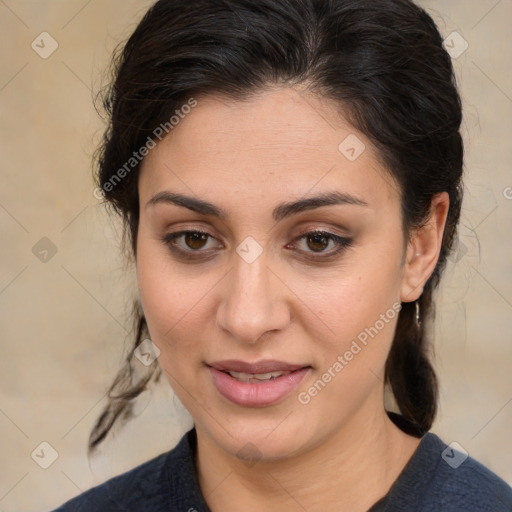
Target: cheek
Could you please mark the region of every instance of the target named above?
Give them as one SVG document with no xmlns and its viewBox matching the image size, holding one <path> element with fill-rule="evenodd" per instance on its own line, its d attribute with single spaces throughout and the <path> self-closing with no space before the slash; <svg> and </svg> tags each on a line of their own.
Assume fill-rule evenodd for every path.
<svg viewBox="0 0 512 512">
<path fill-rule="evenodd" d="M 389 246 L 373 253 L 362 254 L 343 270 L 334 275 L 312 282 L 305 279 L 301 285 L 304 289 L 303 299 L 306 305 L 317 314 L 323 328 L 315 333 L 311 331 L 310 336 L 317 340 L 322 367 L 329 368 L 342 355 L 351 367 L 362 365 L 373 368 L 375 373 L 381 372 L 391 344 L 400 306 L 401 251 Z M 353 378 L 360 378 L 362 374 L 358 376 L 354 373 Z M 366 372 L 367 376 L 371 376 L 371 372 Z"/>
<path fill-rule="evenodd" d="M 180 272 L 167 253 L 165 246 L 159 246 L 159 242 L 152 239 L 143 232 L 139 233 L 137 253 L 137 281 L 144 312 L 153 341 L 164 353 L 170 342 L 185 324 L 190 323 L 190 319 L 194 317 L 195 309 L 201 300 L 202 288 L 197 284 L 202 278 L 195 273 L 195 277 L 191 276 L 193 270 Z"/>
<path fill-rule="evenodd" d="M 224 269 L 211 267 L 210 269 L 193 264 L 187 265 L 174 262 L 164 244 L 141 230 L 138 240 L 137 265 L 137 281 L 142 305 L 147 322 L 151 340 L 160 350 L 159 362 L 171 385 L 179 396 L 180 382 L 194 383 L 197 370 L 202 367 L 208 345 L 211 341 L 215 326 L 215 308 L 219 305 L 212 300 L 222 282 Z M 187 397 L 179 397 L 187 404 Z"/>
<path fill-rule="evenodd" d="M 359 281 L 352 286 L 348 283 L 336 293 L 332 293 L 323 297 L 320 302 L 312 303 L 310 307 L 320 307 L 320 316 L 327 327 L 321 331 L 328 332 L 326 336 L 314 337 L 324 345 L 323 353 L 329 359 L 323 363 L 333 362 L 338 356 L 347 353 L 347 360 L 357 359 L 359 361 L 372 359 L 376 362 L 384 360 L 391 343 L 395 324 L 400 303 L 397 299 L 398 293 L 376 294 L 372 292 L 372 284 L 365 288 L 363 281 Z M 357 354 L 357 358 L 351 354 Z"/>
</svg>

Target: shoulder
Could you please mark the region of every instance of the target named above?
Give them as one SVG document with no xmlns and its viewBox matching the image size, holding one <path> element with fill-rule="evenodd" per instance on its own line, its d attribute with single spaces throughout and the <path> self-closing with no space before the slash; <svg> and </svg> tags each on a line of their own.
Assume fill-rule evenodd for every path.
<svg viewBox="0 0 512 512">
<path fill-rule="evenodd" d="M 90 512 L 94 511 L 125 512 L 134 512 L 151 510 L 153 512 L 195 509 L 199 511 L 203 509 L 203 504 L 194 470 L 193 455 L 191 443 L 191 437 L 195 432 L 190 431 L 181 438 L 177 446 L 172 450 L 162 454 L 132 469 L 88 490 L 63 504 L 52 512 Z"/>
<path fill-rule="evenodd" d="M 394 498 L 400 497 L 400 502 L 405 503 L 422 512 L 436 512 L 440 510 L 448 512 L 512 512 L 512 488 L 503 480 L 479 462 L 471 457 L 456 445 L 448 445 L 435 434 L 427 433 L 423 438 L 416 452 L 389 495 L 395 494 Z"/>
</svg>

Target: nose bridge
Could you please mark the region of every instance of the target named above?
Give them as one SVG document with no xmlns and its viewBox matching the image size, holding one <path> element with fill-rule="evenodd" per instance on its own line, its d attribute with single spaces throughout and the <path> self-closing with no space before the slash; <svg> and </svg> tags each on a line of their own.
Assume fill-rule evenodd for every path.
<svg viewBox="0 0 512 512">
<path fill-rule="evenodd" d="M 289 319 L 288 309 L 277 279 L 269 267 L 267 255 L 264 250 L 255 260 L 244 258 L 243 251 L 235 257 L 234 267 L 227 277 L 228 281 L 217 314 L 217 320 L 219 327 L 229 332 L 235 339 L 248 343 L 255 343 L 266 331 L 283 329 Z M 244 246 L 240 244 L 239 250 L 243 250 Z"/>
</svg>

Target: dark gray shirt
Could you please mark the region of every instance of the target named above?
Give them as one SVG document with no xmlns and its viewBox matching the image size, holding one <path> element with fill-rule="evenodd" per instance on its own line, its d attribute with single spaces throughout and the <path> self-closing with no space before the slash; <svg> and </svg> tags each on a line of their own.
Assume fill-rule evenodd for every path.
<svg viewBox="0 0 512 512">
<path fill-rule="evenodd" d="M 512 512 L 512 488 L 495 474 L 475 460 L 450 448 L 434 433 L 426 433 L 422 437 L 418 448 L 385 497 L 373 506 L 368 512 Z M 199 488 L 195 463 L 196 433 L 194 428 L 185 434 L 174 449 L 105 482 L 66 502 L 53 512 L 210 512 Z M 398 425 L 401 420 L 395 416 L 394 420 Z"/>
</svg>

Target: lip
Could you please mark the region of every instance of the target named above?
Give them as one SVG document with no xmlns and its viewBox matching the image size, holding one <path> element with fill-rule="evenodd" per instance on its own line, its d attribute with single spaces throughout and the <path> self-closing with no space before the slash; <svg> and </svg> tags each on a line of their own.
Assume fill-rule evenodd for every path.
<svg viewBox="0 0 512 512">
<path fill-rule="evenodd" d="M 282 400 L 292 392 L 301 382 L 311 369 L 311 365 L 293 364 L 275 360 L 267 360 L 251 363 L 239 360 L 218 361 L 207 364 L 214 384 L 218 392 L 229 401 L 243 407 L 265 407 L 276 403 Z M 226 371 L 240 372 L 252 374 L 257 374 L 281 371 L 290 373 L 267 381 L 255 382 L 242 382 L 229 375 Z"/>
<path fill-rule="evenodd" d="M 292 372 L 310 365 L 302 364 L 291 364 L 276 360 L 262 360 L 257 362 L 251 363 L 240 360 L 224 360 L 209 363 L 208 366 L 212 367 L 220 371 L 232 371 L 248 373 L 250 374 L 265 373 L 276 371 L 288 371 Z"/>
</svg>

